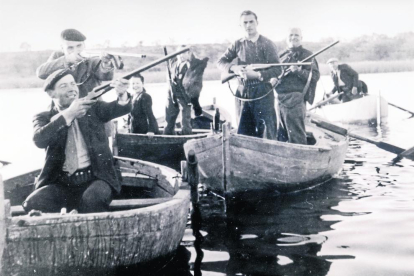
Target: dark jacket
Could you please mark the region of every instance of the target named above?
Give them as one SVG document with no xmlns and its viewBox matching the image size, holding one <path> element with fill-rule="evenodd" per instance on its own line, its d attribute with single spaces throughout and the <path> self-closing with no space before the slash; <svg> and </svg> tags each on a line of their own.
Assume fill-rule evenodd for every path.
<svg viewBox="0 0 414 276">
<path fill-rule="evenodd" d="M 343 82 L 345 86 L 343 90 L 350 90 L 354 87 L 359 87 L 359 74 L 348 65 L 346 64 L 341 64 L 337 66 L 339 71 L 340 69 L 340 77 Z M 334 86 L 332 90 L 332 94 L 338 91 L 342 91 L 342 90 L 339 86 L 338 78 L 336 72 L 331 72 L 331 77 L 334 83 Z"/>
<path fill-rule="evenodd" d="M 156 119 L 153 113 L 152 106 L 152 99 L 150 95 L 146 93 L 145 89 L 138 97 L 134 96 L 132 103 L 131 120 L 131 132 L 134 133 L 145 134 L 149 132 L 152 132 L 156 134 L 159 132 L 158 124 Z"/>
<path fill-rule="evenodd" d="M 283 94 L 293 92 L 303 92 L 304 89 L 308 81 L 309 75 L 311 71 L 311 66 L 302 66 L 302 69 L 295 72 L 291 72 L 281 79 L 281 83 L 276 87 L 277 94 Z M 279 56 L 282 63 L 292 63 L 299 62 L 312 55 L 312 52 L 300 46 L 293 49 L 287 49 L 280 53 Z M 320 77 L 320 75 L 317 63 L 315 59 L 315 64 L 312 70 L 312 75 L 308 89 L 305 91 L 304 100 L 312 104 L 314 100 L 316 88 L 317 83 Z"/>
<path fill-rule="evenodd" d="M 106 181 L 117 193 L 122 189 L 114 167 L 112 155 L 105 132 L 104 123 L 109 121 L 117 117 L 125 115 L 131 111 L 131 102 L 124 106 L 120 105 L 115 101 L 110 103 L 98 101 L 87 113 L 84 117 L 78 119 L 79 127 L 86 143 L 90 158 L 93 174 L 99 179 Z M 33 120 L 34 130 L 33 140 L 38 148 L 46 148 L 46 156 L 45 163 L 36 183 L 36 189 L 51 184 L 59 184 L 58 177 L 62 170 L 65 159 L 65 150 L 68 131 L 68 127 L 62 114 L 55 120 L 51 122 L 51 118 L 59 112 L 52 102 L 50 110 L 39 113 L 35 115 Z"/>
<path fill-rule="evenodd" d="M 108 81 L 113 79 L 114 74 L 113 70 L 109 71 L 102 68 L 101 61 L 99 57 L 93 57 L 88 59 L 83 63 L 77 66 L 73 71 L 74 78 L 77 83 L 83 83 L 77 87 L 79 87 L 79 97 L 81 98 L 85 96 L 96 87 L 100 85 L 102 81 Z M 62 52 L 54 52 L 49 58 L 47 62 L 43 64 L 38 67 L 36 73 L 38 77 L 42 79 L 46 79 L 50 74 L 59 69 L 64 69 L 70 66 L 65 62 L 65 58 Z"/>
</svg>

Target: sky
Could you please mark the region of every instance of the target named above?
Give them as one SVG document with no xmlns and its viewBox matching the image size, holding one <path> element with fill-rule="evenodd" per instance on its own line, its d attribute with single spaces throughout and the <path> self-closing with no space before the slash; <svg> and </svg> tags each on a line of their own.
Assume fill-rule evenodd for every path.
<svg viewBox="0 0 414 276">
<path fill-rule="evenodd" d="M 62 30 L 69 28 L 77 28 L 87 37 L 86 46 L 90 48 L 109 40 L 112 47 L 118 47 L 122 45 L 135 46 L 141 41 L 146 45 L 213 43 L 230 42 L 243 36 L 239 23 L 240 12 L 247 9 L 254 11 L 258 15 L 259 33 L 275 41 L 283 40 L 289 27 L 301 27 L 304 41 L 318 41 L 331 37 L 335 39 L 348 40 L 364 35 L 379 34 L 393 36 L 399 33 L 414 31 L 414 0 L 283 0 L 256 0 L 252 1 L 242 0 L 185 0 L 181 1 L 167 0 L 7 0 L 0 0 L 0 52 L 19 51 L 23 42 L 30 44 L 32 50 L 54 50 L 60 47 L 59 37 Z"/>
</svg>

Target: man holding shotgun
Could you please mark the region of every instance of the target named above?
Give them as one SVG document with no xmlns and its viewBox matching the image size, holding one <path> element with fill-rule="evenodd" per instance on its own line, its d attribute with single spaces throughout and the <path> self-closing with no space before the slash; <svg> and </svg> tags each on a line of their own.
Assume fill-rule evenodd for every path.
<svg viewBox="0 0 414 276">
<path fill-rule="evenodd" d="M 114 68 L 109 56 L 105 53 L 101 53 L 101 57 L 84 58 L 80 55 L 84 51 L 86 38 L 82 33 L 75 29 L 67 29 L 61 32 L 61 43 L 62 51 L 54 52 L 52 54 L 46 62 L 38 67 L 36 72 L 38 77 L 45 80 L 49 75 L 59 69 L 68 69 L 72 70 L 73 75 L 79 88 L 79 97 L 81 98 L 87 95 L 94 88 L 100 85 L 102 81 L 108 81 L 113 79 L 114 73 Z"/>
<path fill-rule="evenodd" d="M 115 118 L 128 114 L 132 107 L 129 96 L 126 92 L 127 84 L 119 81 L 113 84 L 118 94 L 118 100 L 109 103 L 94 99 L 99 96 L 99 92 L 92 91 L 83 98 L 79 98 L 79 90 L 71 71 L 67 69 L 59 69 L 52 73 L 46 80 L 43 88 L 53 101 L 50 108 L 34 116 L 33 122 L 34 128 L 33 140 L 37 147 L 46 149 L 45 163 L 36 182 L 36 190 L 30 194 L 23 204 L 25 211 L 38 210 L 44 212 L 58 212 L 63 208 L 67 208 L 69 212 L 74 209 L 82 213 L 107 211 L 113 195 L 119 192 L 121 188 L 117 173 L 113 164 L 112 155 L 107 138 L 105 134 L 104 124 Z"/>
<path fill-rule="evenodd" d="M 314 100 L 316 85 L 320 75 L 317 63 L 314 61 L 311 66 L 300 66 L 292 65 L 288 68 L 289 72 L 285 74 L 276 88 L 278 95 L 281 119 L 287 131 L 289 143 L 307 144 L 305 125 L 306 107 L 306 101 L 312 104 Z M 279 55 L 282 63 L 301 62 L 313 54 L 302 47 L 302 34 L 300 28 L 290 28 L 287 40 L 288 47 Z"/>
<path fill-rule="evenodd" d="M 264 120 L 266 128 L 265 138 L 276 140 L 277 125 L 276 114 L 274 106 L 274 95 L 272 89 L 276 84 L 281 71 L 280 67 L 272 67 L 266 70 L 259 71 L 255 71 L 249 66 L 244 66 L 247 64 L 262 64 L 279 63 L 276 46 L 272 41 L 258 33 L 257 29 L 258 23 L 256 14 L 248 10 L 241 13 L 240 20 L 240 24 L 246 36 L 232 43 L 218 61 L 216 66 L 224 73 L 234 73 L 238 75 L 239 86 L 236 93 L 236 117 L 238 125 L 238 133 L 251 136 L 260 136 L 260 127 Z M 237 58 L 237 65 L 231 62 Z"/>
</svg>

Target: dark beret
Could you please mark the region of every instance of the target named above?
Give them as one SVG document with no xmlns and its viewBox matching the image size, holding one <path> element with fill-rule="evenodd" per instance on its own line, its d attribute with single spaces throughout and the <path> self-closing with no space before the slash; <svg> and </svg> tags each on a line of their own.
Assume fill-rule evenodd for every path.
<svg viewBox="0 0 414 276">
<path fill-rule="evenodd" d="M 65 29 L 67 30 L 63 30 L 61 34 L 61 38 L 68 41 L 85 41 L 86 39 L 86 38 L 82 33 L 75 29 Z"/>
<path fill-rule="evenodd" d="M 71 70 L 67 69 L 60 69 L 53 72 L 53 73 L 49 75 L 45 81 L 43 86 L 43 90 L 46 92 L 48 90 L 54 89 L 54 85 L 62 78 L 67 75 L 73 75 Z"/>
</svg>

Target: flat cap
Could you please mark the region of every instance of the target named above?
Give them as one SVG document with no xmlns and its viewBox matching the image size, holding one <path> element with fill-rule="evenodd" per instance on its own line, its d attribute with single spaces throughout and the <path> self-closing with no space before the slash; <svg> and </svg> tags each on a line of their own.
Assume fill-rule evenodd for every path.
<svg viewBox="0 0 414 276">
<path fill-rule="evenodd" d="M 61 38 L 68 41 L 85 41 L 86 39 L 86 38 L 82 33 L 75 29 L 64 29 L 61 34 Z"/>
<path fill-rule="evenodd" d="M 328 64 L 332 62 L 338 62 L 338 59 L 336 58 L 331 58 L 327 61 L 327 65 Z"/>
<path fill-rule="evenodd" d="M 45 81 L 43 86 L 43 90 L 46 92 L 48 90 L 54 89 L 54 85 L 61 79 L 65 76 L 71 74 L 69 75 L 73 75 L 71 70 L 67 69 L 60 69 L 55 71 L 47 77 Z"/>
</svg>

